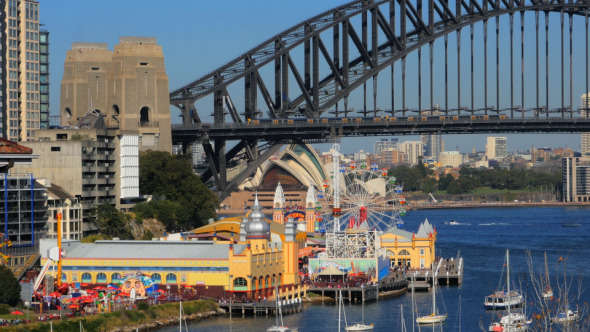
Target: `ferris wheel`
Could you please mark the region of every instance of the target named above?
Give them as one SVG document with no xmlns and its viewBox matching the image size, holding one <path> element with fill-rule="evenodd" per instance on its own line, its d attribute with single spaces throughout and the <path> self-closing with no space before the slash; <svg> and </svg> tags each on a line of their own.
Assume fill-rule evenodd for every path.
<svg viewBox="0 0 590 332">
<path fill-rule="evenodd" d="M 346 228 L 353 229 L 365 229 L 383 231 L 393 227 L 403 228 L 401 216 L 405 215 L 405 199 L 402 195 L 402 186 L 396 182 L 396 177 L 388 175 L 387 169 L 379 169 L 376 163 L 369 165 L 365 162 L 351 162 L 347 164 L 340 164 L 338 158 L 333 158 L 335 163 L 329 180 L 325 180 L 323 184 L 324 189 L 319 191 L 317 201 L 318 219 L 320 223 L 320 230 L 331 231 L 340 231 Z"/>
</svg>

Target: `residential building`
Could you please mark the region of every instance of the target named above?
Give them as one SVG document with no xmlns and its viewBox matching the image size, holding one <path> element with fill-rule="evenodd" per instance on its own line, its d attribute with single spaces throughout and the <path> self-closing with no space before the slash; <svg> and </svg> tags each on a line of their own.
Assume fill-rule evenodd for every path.
<svg viewBox="0 0 590 332">
<path fill-rule="evenodd" d="M 3 221 L 0 228 L 0 244 L 0 264 L 6 264 L 15 274 L 18 278 L 37 260 L 39 247 L 39 239 L 43 237 L 46 232 L 46 198 L 45 187 L 39 183 L 34 175 L 14 172 L 13 165 L 24 165 L 32 163 L 39 156 L 33 155 L 31 149 L 7 140 L 0 138 L 0 196 L 3 200 L 0 204 L 0 217 Z"/>
<path fill-rule="evenodd" d="M 440 153 L 439 158 L 439 162 L 442 167 L 449 167 L 457 168 L 461 166 L 464 162 L 464 155 L 460 153 L 457 151 L 445 151 Z"/>
<path fill-rule="evenodd" d="M 578 156 L 576 157 L 567 157 L 562 159 L 563 194 L 563 202 L 590 202 L 590 157 L 586 156 Z"/>
<path fill-rule="evenodd" d="M 386 168 L 390 168 L 394 166 L 396 166 L 404 162 L 403 155 L 403 153 L 402 153 L 396 149 L 390 148 L 386 149 L 381 152 L 381 159 L 382 161 L 381 166 Z"/>
<path fill-rule="evenodd" d="M 426 134 L 421 136 L 421 140 L 424 146 L 424 156 L 427 156 L 433 159 L 438 161 L 439 154 L 443 151 L 442 134 Z"/>
<path fill-rule="evenodd" d="M 390 139 L 382 139 L 379 141 L 374 142 L 374 154 L 376 155 L 380 155 L 384 150 L 391 149 L 395 149 L 397 148 L 398 140 L 397 138 L 392 138 Z"/>
<path fill-rule="evenodd" d="M 417 165 L 419 157 L 424 155 L 423 150 L 423 146 L 422 141 L 406 141 L 398 143 L 398 150 L 405 155 L 404 160 L 410 165 Z"/>
<path fill-rule="evenodd" d="M 32 131 L 40 128 L 40 82 L 39 41 L 40 37 L 39 28 L 39 1 L 27 0 L 7 0 L 0 2 L 2 17 L 2 50 L 3 58 L 1 63 L 3 76 L 3 126 L 2 136 L 12 141 L 27 141 L 32 135 Z"/>
<path fill-rule="evenodd" d="M 106 128 L 137 133 L 139 138 L 139 147 L 141 151 L 148 150 L 172 151 L 168 79 L 165 71 L 163 54 L 161 46 L 156 44 L 156 38 L 136 37 L 121 37 L 113 51 L 108 50 L 107 45 L 98 43 L 72 43 L 72 49 L 67 52 L 61 85 L 60 112 L 62 126 L 74 126 L 77 121 L 91 111 L 103 116 Z"/>
<path fill-rule="evenodd" d="M 57 238 L 57 227 L 58 213 L 62 213 L 62 225 L 61 229 L 62 239 L 77 240 L 81 240 L 83 236 L 82 227 L 82 207 L 78 200 L 78 198 L 69 193 L 59 186 L 53 183 L 46 183 L 48 196 L 47 201 L 47 238 Z"/>
<path fill-rule="evenodd" d="M 486 156 L 488 160 L 500 159 L 504 158 L 508 156 L 507 149 L 507 137 L 487 137 L 486 152 Z"/>
<path fill-rule="evenodd" d="M 40 103 L 40 129 L 49 129 L 49 118 L 50 109 L 49 94 L 50 81 L 49 76 L 49 31 L 45 30 L 39 30 L 39 81 Z"/>
</svg>

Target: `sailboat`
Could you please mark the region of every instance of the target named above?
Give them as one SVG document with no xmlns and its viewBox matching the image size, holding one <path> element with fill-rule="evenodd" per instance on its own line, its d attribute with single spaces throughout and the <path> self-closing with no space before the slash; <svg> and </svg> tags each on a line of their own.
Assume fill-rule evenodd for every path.
<svg viewBox="0 0 590 332">
<path fill-rule="evenodd" d="M 183 319 L 183 314 L 182 301 L 180 302 L 179 311 L 179 332 L 182 332 L 183 330 L 183 323 L 182 325 Z M 186 330 L 184 330 L 188 332 L 188 327 L 185 320 L 185 326 Z"/>
<path fill-rule="evenodd" d="M 362 321 L 361 323 L 357 323 L 351 326 L 347 326 L 346 329 L 346 331 L 372 331 L 373 329 L 373 324 L 368 325 L 364 324 L 364 301 L 362 304 Z"/>
<path fill-rule="evenodd" d="M 551 287 L 550 284 L 548 269 L 547 262 L 547 256 L 545 251 L 545 281 L 546 285 L 545 289 L 542 293 L 542 297 L 546 299 L 549 299 L 553 297 L 553 292 Z"/>
<path fill-rule="evenodd" d="M 297 330 L 284 326 L 282 317 L 282 313 L 280 303 L 280 299 L 278 291 L 278 286 L 276 286 L 275 293 L 275 300 L 276 320 L 276 324 L 270 327 L 265 331 L 270 332 L 296 332 Z M 280 326 L 279 323 L 279 317 L 280 319 Z"/>
<path fill-rule="evenodd" d="M 508 248 L 506 251 L 507 279 L 508 291 L 506 293 L 503 289 L 495 292 L 492 294 L 485 297 L 484 304 L 485 308 L 493 310 L 511 308 L 521 306 L 524 302 L 524 298 L 521 293 L 517 290 L 510 290 L 510 282 L 509 259 Z"/>
<path fill-rule="evenodd" d="M 447 317 L 447 314 L 441 314 L 437 313 L 436 302 L 436 285 L 437 281 L 436 274 L 433 274 L 432 301 L 432 312 L 430 315 L 418 317 L 415 321 L 419 324 L 432 324 L 441 323 L 445 321 Z"/>
<path fill-rule="evenodd" d="M 511 313 L 511 306 L 507 304 L 507 314 L 502 316 L 500 322 L 496 322 L 492 323 L 489 327 L 489 332 L 511 332 L 528 331 L 531 321 L 527 320 L 525 315 L 521 312 Z M 507 248 L 506 253 L 507 279 L 508 302 L 506 303 L 511 303 L 510 280 L 509 250 Z"/>
</svg>

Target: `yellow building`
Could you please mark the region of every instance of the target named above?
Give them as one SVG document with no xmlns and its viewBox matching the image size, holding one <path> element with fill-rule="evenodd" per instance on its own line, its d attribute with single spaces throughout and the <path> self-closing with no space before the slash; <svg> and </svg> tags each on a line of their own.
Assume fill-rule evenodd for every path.
<svg viewBox="0 0 590 332">
<path fill-rule="evenodd" d="M 225 241 L 216 241 L 217 233 L 212 241 L 199 241 L 195 239 L 180 241 L 128 241 L 116 240 L 91 243 L 81 243 L 77 241 L 64 241 L 61 246 L 67 258 L 62 258 L 62 282 L 70 284 L 117 284 L 132 275 L 143 275 L 151 279 L 144 282 L 146 287 L 152 283 L 160 288 L 170 285 L 173 289 L 189 286 L 221 286 L 225 292 L 232 292 L 252 298 L 260 296 L 270 296 L 276 286 L 285 286 L 295 291 L 299 289 L 298 252 L 301 240 L 297 239 L 296 223 L 292 221 L 285 222 L 283 236 L 275 241 L 271 241 L 271 227 L 256 199 L 251 213 L 239 223 L 239 240 L 235 241 L 231 236 Z M 55 239 L 48 239 L 41 242 L 42 265 L 47 261 L 46 250 L 57 245 Z M 224 221 L 225 225 L 212 226 L 222 228 L 227 226 L 231 229 L 233 224 Z"/>
<path fill-rule="evenodd" d="M 437 236 L 437 232 L 427 219 L 420 225 L 417 233 L 411 233 L 407 231 L 395 228 L 382 235 L 380 239 L 381 244 L 381 248 L 386 250 L 386 254 L 390 259 L 392 265 L 404 266 L 412 268 L 430 268 L 435 259 L 435 248 Z"/>
</svg>

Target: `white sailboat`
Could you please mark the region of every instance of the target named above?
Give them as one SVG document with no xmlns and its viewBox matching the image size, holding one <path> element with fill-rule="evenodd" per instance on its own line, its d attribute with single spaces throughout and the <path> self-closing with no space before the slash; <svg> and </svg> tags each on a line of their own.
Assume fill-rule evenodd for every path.
<svg viewBox="0 0 590 332">
<path fill-rule="evenodd" d="M 432 301 L 432 312 L 430 315 L 418 317 L 415 321 L 419 324 L 435 324 L 444 322 L 447 318 L 447 314 L 438 314 L 436 306 L 436 285 L 437 281 L 436 274 L 437 273 L 433 274 Z"/>
<path fill-rule="evenodd" d="M 183 330 L 183 313 L 182 302 L 181 300 L 179 307 L 179 332 L 182 332 Z M 185 331 L 189 332 L 188 331 L 188 326 L 186 323 L 186 321 L 184 321 L 185 325 Z"/>
<path fill-rule="evenodd" d="M 486 296 L 484 300 L 484 304 L 485 308 L 493 310 L 502 309 L 512 308 L 521 306 L 524 302 L 524 298 L 522 294 L 517 290 L 510 290 L 510 282 L 509 259 L 508 248 L 506 251 L 507 278 L 507 293 L 503 289 L 495 292 L 493 294 Z"/>
<path fill-rule="evenodd" d="M 280 299 L 278 289 L 278 285 L 275 290 L 275 302 L 276 318 L 276 322 L 274 326 L 269 327 L 266 331 L 269 332 L 295 332 L 298 330 L 294 329 L 290 329 L 289 327 L 285 326 L 284 325 L 282 317 L 282 312 L 280 303 Z M 280 326 L 279 323 L 279 318 L 280 320 Z"/>
<path fill-rule="evenodd" d="M 545 289 L 542 293 L 542 297 L 546 299 L 549 299 L 553 297 L 553 291 L 550 285 L 550 281 L 549 276 L 547 264 L 547 256 L 545 251 L 544 255 L 545 257 L 545 281 L 546 285 Z"/>
<path fill-rule="evenodd" d="M 373 329 L 373 324 L 368 325 L 364 324 L 364 301 L 362 304 L 362 321 L 361 323 L 357 323 L 353 325 L 349 326 L 346 326 L 346 331 L 372 331 Z"/>
<path fill-rule="evenodd" d="M 520 312 L 512 313 L 510 304 L 507 307 L 507 314 L 502 316 L 500 322 L 496 322 L 492 323 L 489 327 L 489 332 L 513 332 L 528 331 L 531 321 L 526 319 L 526 316 Z M 507 277 L 508 302 L 509 304 L 511 300 L 510 283 L 510 272 L 509 255 L 509 251 L 507 248 L 506 253 Z"/>
</svg>

